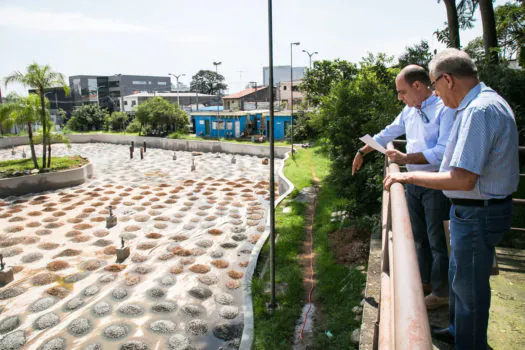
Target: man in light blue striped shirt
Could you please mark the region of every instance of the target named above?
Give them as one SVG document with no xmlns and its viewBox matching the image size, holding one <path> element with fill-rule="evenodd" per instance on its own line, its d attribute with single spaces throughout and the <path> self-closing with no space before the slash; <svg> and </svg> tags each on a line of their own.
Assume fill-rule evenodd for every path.
<svg viewBox="0 0 525 350">
<path fill-rule="evenodd" d="M 418 171 L 437 172 L 441 163 L 453 121 L 454 111 L 444 106 L 440 98 L 434 95 L 428 87 L 431 83 L 427 72 L 422 67 L 411 65 L 406 67 L 401 71 L 396 79 L 396 87 L 399 99 L 406 103 L 405 107 L 392 123 L 374 137 L 375 141 L 384 146 L 389 142 L 402 135 L 406 135 L 406 154 L 399 151 L 387 151 L 387 155 L 398 164 L 406 164 L 408 171 Z M 428 309 L 433 309 L 448 304 L 449 299 L 448 268 L 448 253 L 443 221 L 448 219 L 449 202 L 441 191 L 426 188 L 414 185 L 406 185 L 406 191 L 407 203 L 409 211 L 420 273 L 425 292 L 430 293 L 425 299 L 425 303 Z M 365 146 L 359 150 L 355 157 L 353 167 L 353 173 L 360 168 L 363 160 L 363 155 L 373 150 L 370 146 Z"/>
<path fill-rule="evenodd" d="M 513 112 L 507 102 L 493 90 L 478 80 L 476 66 L 467 53 L 454 49 L 448 49 L 439 53 L 430 63 L 431 83 L 446 105 L 458 109 L 439 173 L 417 172 L 388 175 L 383 182 L 386 189 L 396 182 L 418 185 L 443 190 L 453 203 L 450 212 L 450 234 L 451 252 L 449 272 L 450 292 L 449 327 L 444 329 L 433 327 L 432 333 L 435 338 L 455 344 L 455 349 L 487 349 L 487 332 L 491 294 L 489 279 L 496 246 L 511 225 L 512 213 L 511 194 L 516 191 L 519 182 L 518 143 L 518 134 Z"/>
</svg>

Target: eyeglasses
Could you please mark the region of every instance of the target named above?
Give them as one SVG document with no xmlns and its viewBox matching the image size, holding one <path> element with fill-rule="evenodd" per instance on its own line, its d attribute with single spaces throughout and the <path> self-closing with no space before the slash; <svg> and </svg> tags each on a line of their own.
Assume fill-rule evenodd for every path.
<svg viewBox="0 0 525 350">
<path fill-rule="evenodd" d="M 428 86 L 429 90 L 434 91 L 436 90 L 435 84 L 443 77 L 445 73 L 444 73 L 439 76 Z"/>
<path fill-rule="evenodd" d="M 430 122 L 429 118 L 428 117 L 423 110 L 422 110 L 418 108 L 416 109 L 418 114 L 421 118 L 424 123 L 426 124 Z M 436 80 L 437 82 L 437 79 Z"/>
</svg>

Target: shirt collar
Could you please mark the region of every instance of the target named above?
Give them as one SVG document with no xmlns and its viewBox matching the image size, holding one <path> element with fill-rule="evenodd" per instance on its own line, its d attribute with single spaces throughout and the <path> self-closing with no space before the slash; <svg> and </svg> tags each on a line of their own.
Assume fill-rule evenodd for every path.
<svg viewBox="0 0 525 350">
<path fill-rule="evenodd" d="M 423 101 L 420 108 L 418 109 L 422 109 L 425 108 L 430 105 L 434 104 L 437 98 L 438 97 L 433 94 L 431 94 L 428 98 Z"/>
<path fill-rule="evenodd" d="M 466 108 L 475 97 L 480 93 L 482 89 L 486 88 L 486 85 L 482 82 L 480 82 L 470 90 L 460 103 L 456 110 L 460 111 Z"/>
</svg>

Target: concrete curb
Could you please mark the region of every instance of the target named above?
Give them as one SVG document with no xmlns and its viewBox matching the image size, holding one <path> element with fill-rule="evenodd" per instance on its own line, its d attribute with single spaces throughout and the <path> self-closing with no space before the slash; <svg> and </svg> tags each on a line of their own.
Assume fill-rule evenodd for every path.
<svg viewBox="0 0 525 350">
<path fill-rule="evenodd" d="M 65 134 L 73 143 L 101 143 L 122 144 L 129 145 L 131 141 L 135 142 L 135 147 L 141 147 L 145 141 L 148 148 L 157 148 L 176 151 L 192 151 L 237 154 L 264 157 L 269 157 L 269 146 L 233 143 L 203 140 L 186 140 L 155 137 L 129 136 L 125 135 L 105 134 Z M 0 148 L 7 148 L 13 146 L 28 145 L 28 138 L 25 136 L 16 136 L 18 137 L 0 138 Z M 280 158 L 284 158 L 290 147 L 275 147 L 275 157 Z"/>
<path fill-rule="evenodd" d="M 377 336 L 377 323 L 379 314 L 379 310 L 381 279 L 381 260 L 382 246 L 381 229 L 378 229 L 371 237 L 369 255 L 365 293 L 365 301 L 363 307 L 362 321 L 360 329 L 360 334 L 359 349 L 371 350 L 375 349 L 374 345 L 377 344 L 376 338 Z"/>
<path fill-rule="evenodd" d="M 253 307 L 251 285 L 253 275 L 261 249 L 269 237 L 270 233 L 269 224 L 269 214 L 265 231 L 257 243 L 252 251 L 246 271 L 243 283 L 243 296 L 244 300 L 243 304 L 244 322 L 243 332 L 239 349 L 247 350 L 251 349 L 254 338 L 254 322 Z M 279 192 L 282 193 L 276 201 L 275 203 L 275 207 L 294 190 L 294 185 L 285 177 L 283 172 L 286 160 L 289 158 L 289 153 L 286 153 L 282 165 L 278 168 L 279 186 Z"/>
<path fill-rule="evenodd" d="M 91 162 L 81 167 L 62 171 L 31 175 L 2 179 L 0 179 L 0 198 L 3 198 L 11 196 L 18 196 L 30 193 L 37 193 L 79 185 L 83 183 L 93 175 L 93 166 Z"/>
</svg>

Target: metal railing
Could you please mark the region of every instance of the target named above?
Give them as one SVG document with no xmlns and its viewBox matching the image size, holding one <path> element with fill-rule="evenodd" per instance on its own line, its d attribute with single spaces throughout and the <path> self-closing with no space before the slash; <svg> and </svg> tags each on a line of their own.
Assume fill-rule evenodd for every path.
<svg viewBox="0 0 525 350">
<path fill-rule="evenodd" d="M 383 190 L 382 219 L 381 288 L 381 293 L 379 317 L 379 349 L 432 349 L 430 330 L 416 254 L 412 231 L 403 184 L 396 183 L 392 185 L 389 192 Z M 390 162 L 385 156 L 385 176 L 389 173 L 400 172 L 399 165 Z M 389 142 L 387 149 L 394 149 L 393 144 Z"/>
</svg>

